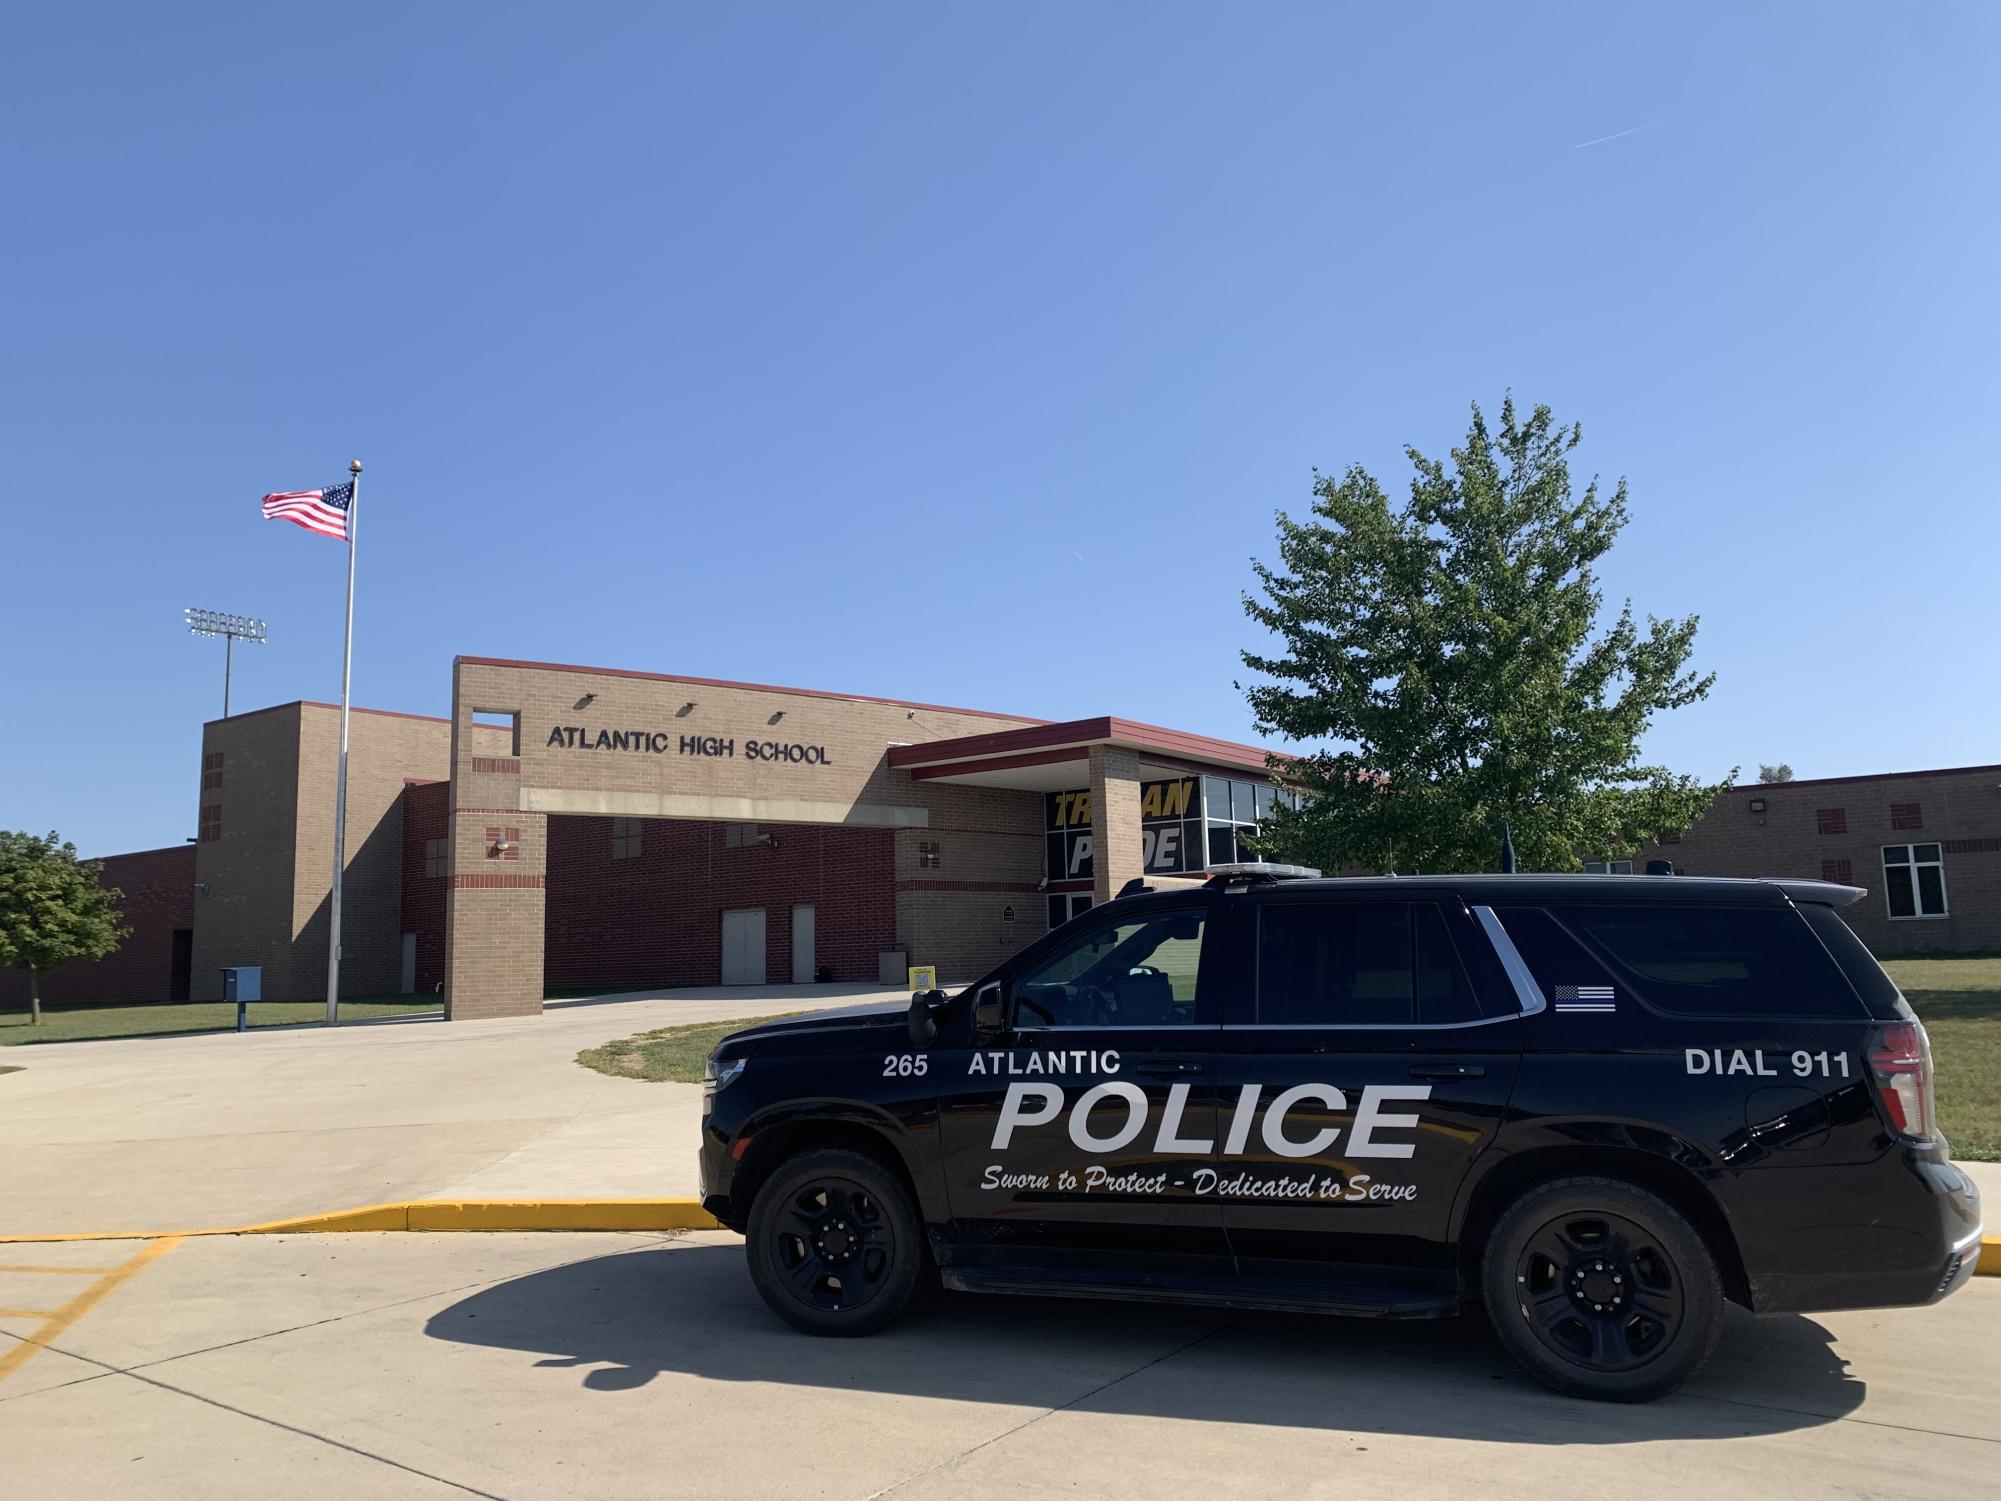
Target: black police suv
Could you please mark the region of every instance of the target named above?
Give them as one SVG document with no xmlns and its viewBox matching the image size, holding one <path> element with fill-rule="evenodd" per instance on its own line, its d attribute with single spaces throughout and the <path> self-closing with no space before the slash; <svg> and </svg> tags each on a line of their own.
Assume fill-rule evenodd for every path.
<svg viewBox="0 0 2001 1501">
<path fill-rule="evenodd" d="M 925 1277 L 956 1290 L 1154 1300 L 1404 1318 L 1446 1316 L 1481 1303 L 1512 1355 L 1549 1386 L 1584 1397 L 1640 1401 L 1674 1389 L 1716 1344 L 1726 1298 L 1759 1313 L 1935 1303 L 1968 1280 L 1979 1254 L 1979 1195 L 1934 1127 L 1928 1039 L 1891 981 L 1836 913 L 1863 892 L 1822 882 L 1596 875 L 1291 880 L 1237 868 L 1198 888 L 1129 894 L 1072 919 L 963 992 L 770 1023 L 729 1036 L 709 1060 L 700 1154 L 705 1207 L 745 1237 L 752 1280 L 779 1316 L 813 1334 L 864 1334 L 895 1318 Z"/>
</svg>

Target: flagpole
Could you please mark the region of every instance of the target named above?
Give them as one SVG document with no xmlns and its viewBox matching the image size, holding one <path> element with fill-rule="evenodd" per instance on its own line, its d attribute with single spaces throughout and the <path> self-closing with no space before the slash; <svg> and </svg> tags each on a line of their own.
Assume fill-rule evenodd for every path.
<svg viewBox="0 0 2001 1501">
<path fill-rule="evenodd" d="M 358 494 L 362 463 L 354 459 L 349 466 L 351 485 L 346 522 L 349 549 L 340 715 L 337 783 L 334 826 L 327 993 L 325 1025 L 338 1025 L 338 993 L 341 950 L 344 866 L 345 808 L 348 770 L 351 667 L 358 518 Z"/>
</svg>

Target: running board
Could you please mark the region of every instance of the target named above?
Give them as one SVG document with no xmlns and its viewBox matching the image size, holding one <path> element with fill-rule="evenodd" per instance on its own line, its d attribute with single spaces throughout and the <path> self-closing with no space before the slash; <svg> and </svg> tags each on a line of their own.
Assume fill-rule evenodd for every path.
<svg viewBox="0 0 2001 1501">
<path fill-rule="evenodd" d="M 939 1269 L 943 1286 L 952 1291 L 1167 1303 L 1224 1308 L 1319 1313 L 1376 1318 L 1419 1319 L 1450 1317 L 1461 1312 L 1458 1298 L 1430 1290 L 1330 1281 L 1199 1279 L 1097 1269 L 1087 1272 L 1027 1267 L 946 1267 Z"/>
</svg>

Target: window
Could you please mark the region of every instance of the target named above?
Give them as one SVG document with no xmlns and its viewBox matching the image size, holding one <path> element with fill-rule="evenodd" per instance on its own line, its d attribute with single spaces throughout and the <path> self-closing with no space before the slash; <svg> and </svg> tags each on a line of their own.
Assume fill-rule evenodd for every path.
<svg viewBox="0 0 2001 1501">
<path fill-rule="evenodd" d="M 763 842 L 760 833 L 759 825 L 752 823 L 732 823 L 725 826 L 725 847 L 730 848 L 747 848 L 756 846 Z"/>
<path fill-rule="evenodd" d="M 1791 907 L 1702 907 L 1666 904 L 1602 906 L 1575 904 L 1551 908 L 1554 917 L 1607 964 L 1616 1002 L 1635 994 L 1656 1008 L 1689 1016 L 1763 1015 L 1824 1018 L 1853 1016 L 1858 1006 L 1852 991 L 1809 928 Z M 1559 984 L 1593 983 L 1577 980 L 1537 970 L 1538 978 Z"/>
<path fill-rule="evenodd" d="M 1259 907 L 1257 1018 L 1261 1025 L 1314 1025 L 1385 1026 L 1452 1023 L 1478 1019 L 1478 1005 L 1438 907 L 1427 903 L 1273 902 Z"/>
<path fill-rule="evenodd" d="M 1205 776 L 1203 787 L 1207 865 L 1211 866 L 1253 860 L 1259 857 L 1252 846 L 1259 824 L 1270 817 L 1279 794 L 1270 785 Z"/>
<path fill-rule="evenodd" d="M 220 752 L 204 753 L 200 788 L 202 792 L 218 791 L 222 788 L 223 780 L 224 754 Z"/>
<path fill-rule="evenodd" d="M 1852 862 L 1845 858 L 1822 861 L 1822 880 L 1839 884 L 1852 884 Z"/>
<path fill-rule="evenodd" d="M 198 838 L 200 842 L 217 842 L 222 836 L 222 809 L 218 803 L 201 807 L 198 819 Z"/>
<path fill-rule="evenodd" d="M 1892 803 L 1890 807 L 1890 820 L 1892 829 L 1919 829 L 1923 827 L 1921 811 L 1921 805 L 1917 803 Z"/>
<path fill-rule="evenodd" d="M 1613 861 L 1607 860 L 1585 863 L 1584 872 L 1592 874 L 1618 874 L 1629 875 L 1633 873 L 1633 865 L 1630 859 Z"/>
<path fill-rule="evenodd" d="M 1818 832 L 1823 835 L 1836 835 L 1846 833 L 1847 829 L 1845 807 L 1816 809 L 1816 817 Z"/>
<path fill-rule="evenodd" d="M 641 855 L 643 848 L 643 820 L 635 818 L 612 818 L 611 823 L 611 859 L 618 860 L 637 858 Z"/>
<path fill-rule="evenodd" d="M 1887 846 L 1882 851 L 1888 916 L 1893 919 L 1935 918 L 1948 916 L 1941 850 L 1937 843 Z"/>
<path fill-rule="evenodd" d="M 1157 1026 L 1193 1024 L 1204 914 L 1196 908 L 1159 913 L 1142 920 L 1088 928 L 1014 983 L 1015 1025 L 1029 1027 Z"/>
<path fill-rule="evenodd" d="M 425 868 L 424 874 L 428 878 L 441 878 L 449 874 L 449 840 L 444 838 L 425 840 L 424 852 Z"/>
</svg>

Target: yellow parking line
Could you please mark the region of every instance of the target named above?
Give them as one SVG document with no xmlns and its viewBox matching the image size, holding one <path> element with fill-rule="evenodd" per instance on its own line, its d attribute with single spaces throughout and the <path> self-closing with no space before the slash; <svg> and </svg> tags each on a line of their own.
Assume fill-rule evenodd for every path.
<svg viewBox="0 0 2001 1501">
<path fill-rule="evenodd" d="M 0 1318 L 26 1318 L 43 1319 L 53 1316 L 54 1310 L 17 1309 L 13 1308 L 0 1308 Z"/>
<path fill-rule="evenodd" d="M 27 1363 L 35 1354 L 58 1338 L 119 1285 L 176 1247 L 181 1241 L 181 1236 L 169 1236 L 152 1241 L 125 1262 L 103 1273 L 86 1288 L 57 1309 L 47 1314 L 43 1325 L 0 1354 L 0 1382 L 4 1380 Z"/>
</svg>

